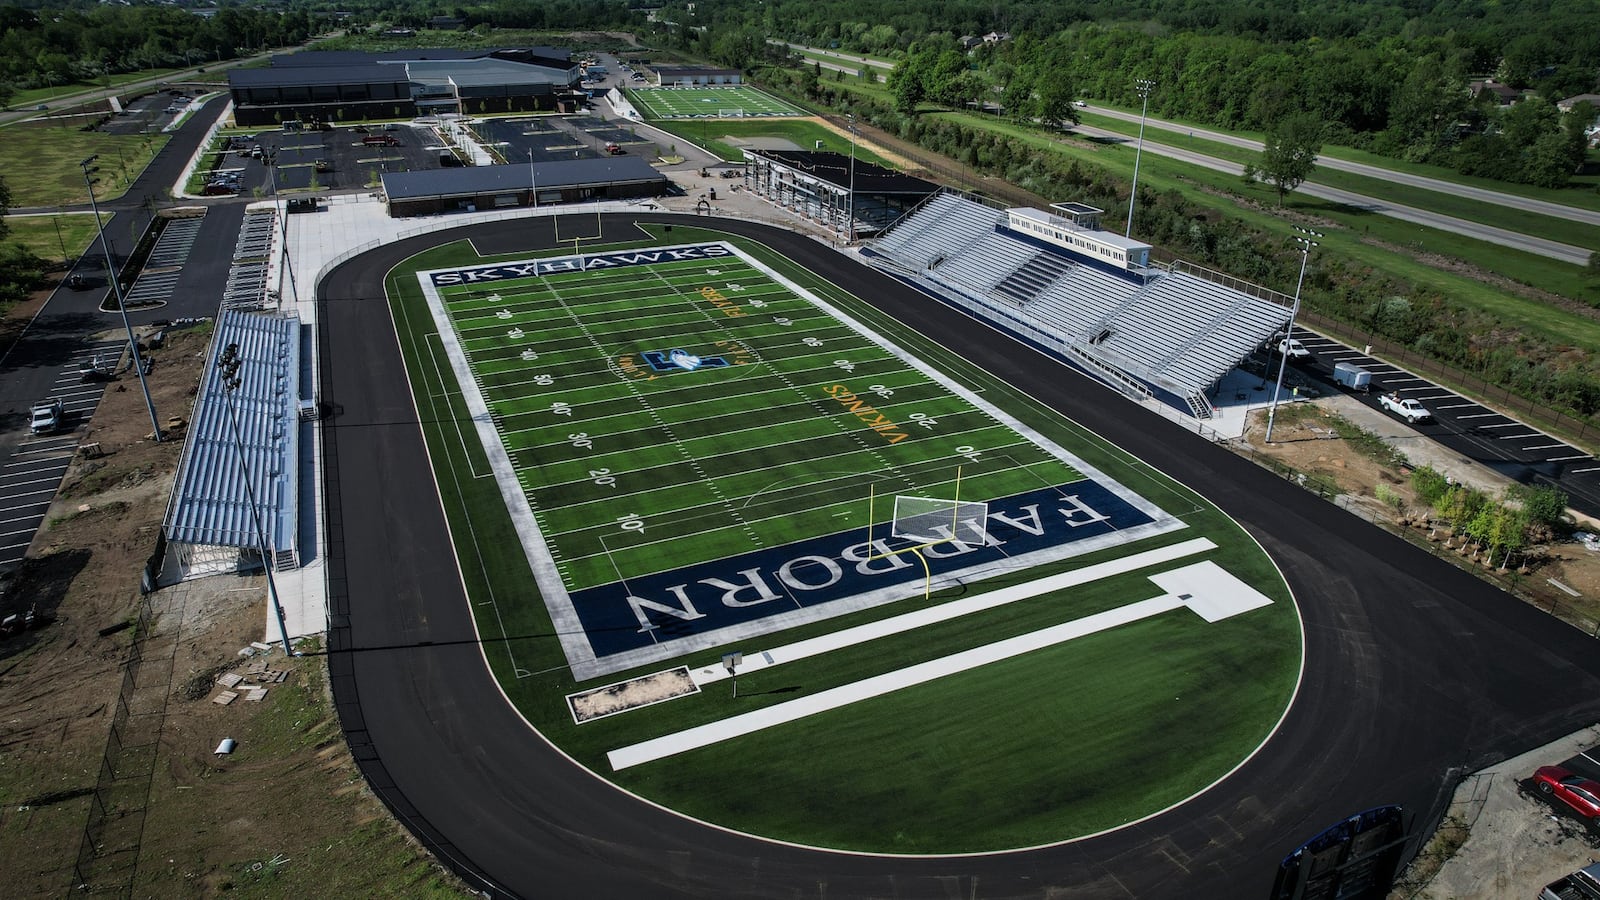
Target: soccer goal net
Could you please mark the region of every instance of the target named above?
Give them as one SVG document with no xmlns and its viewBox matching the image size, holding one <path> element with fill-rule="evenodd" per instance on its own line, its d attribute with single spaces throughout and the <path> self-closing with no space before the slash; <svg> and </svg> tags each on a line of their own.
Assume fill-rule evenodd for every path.
<svg viewBox="0 0 1600 900">
<path fill-rule="evenodd" d="M 744 109 L 739 108 L 733 109 L 719 109 L 718 114 L 719 118 L 742 118 L 746 115 Z"/>
</svg>

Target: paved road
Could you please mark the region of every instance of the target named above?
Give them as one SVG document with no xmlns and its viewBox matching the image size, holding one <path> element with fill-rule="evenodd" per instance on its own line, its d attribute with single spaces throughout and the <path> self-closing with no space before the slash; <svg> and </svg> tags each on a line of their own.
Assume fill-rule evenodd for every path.
<svg viewBox="0 0 1600 900">
<path fill-rule="evenodd" d="M 1392 182 L 1592 225 L 1600 225 L 1600 212 L 1493 190 L 1341 159 L 1324 154 L 1318 156 L 1317 167 L 1357 174 Z M 1227 133 L 1149 117 L 1148 124 L 1176 132 L 1189 132 L 1192 136 L 1257 152 L 1263 149 L 1261 142 Z M 1121 110 L 1092 105 L 1085 108 L 1087 112 L 1136 123 L 1141 119 L 1139 115 Z"/>
<path fill-rule="evenodd" d="M 1466 220 L 1442 215 L 1307 181 L 1296 190 L 1298 194 L 1326 200 L 1361 211 L 1374 213 L 1544 256 L 1574 265 L 1586 265 L 1591 254 L 1588 249 L 1535 237 Z M 1230 161 L 1152 141 L 1147 138 L 1143 145 L 1144 151 L 1223 173 L 1242 176 L 1243 166 Z M 1073 132 L 1089 137 L 1119 143 L 1131 143 L 1132 139 L 1120 133 L 1087 125 L 1073 126 Z"/>
<path fill-rule="evenodd" d="M 341 722 L 370 783 L 409 827 L 478 885 L 499 895 L 535 897 L 1042 897 L 1067 890 L 1098 897 L 1236 898 L 1266 896 L 1279 858 L 1299 843 L 1356 810 L 1403 803 L 1420 831 L 1441 815 L 1457 774 L 1524 751 L 1600 719 L 1600 659 L 1595 641 L 1395 537 L 1386 534 L 936 302 L 800 236 L 747 222 L 714 220 L 729 231 L 762 236 L 781 252 L 871 302 L 1189 485 L 1239 519 L 1277 561 L 1298 598 L 1305 624 L 1306 671 L 1296 701 L 1265 749 L 1217 788 L 1174 811 L 1099 838 L 1027 853 L 939 860 L 839 855 L 760 841 L 691 822 L 613 789 L 544 743 L 505 702 L 484 667 L 437 496 L 393 486 L 426 484 L 431 475 L 392 328 L 386 327 L 381 278 L 395 262 L 427 246 L 465 237 L 496 252 L 550 244 L 550 230 L 516 220 L 444 232 L 384 246 L 335 270 L 319 289 L 321 388 L 336 411 L 326 427 L 332 619 L 329 661 Z M 606 240 L 639 239 L 633 220 L 711 225 L 706 218 L 643 214 L 605 218 Z"/>
</svg>

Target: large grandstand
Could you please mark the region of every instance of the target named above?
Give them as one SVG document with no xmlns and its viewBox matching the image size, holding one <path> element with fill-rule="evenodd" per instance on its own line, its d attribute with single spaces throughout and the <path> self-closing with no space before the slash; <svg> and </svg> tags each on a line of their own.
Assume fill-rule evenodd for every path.
<svg viewBox="0 0 1600 900">
<path fill-rule="evenodd" d="M 1149 246 L 1097 228 L 1100 210 L 1078 204 L 1056 204 L 1053 213 L 1030 209 L 999 210 L 949 192 L 938 194 L 874 242 L 862 255 L 874 265 L 1054 354 L 1075 367 L 1139 399 L 1154 398 L 1204 420 L 1214 412 L 1208 391 L 1289 322 L 1288 299 L 1265 291 L 1250 294 L 1180 266 L 1149 263 Z"/>
</svg>

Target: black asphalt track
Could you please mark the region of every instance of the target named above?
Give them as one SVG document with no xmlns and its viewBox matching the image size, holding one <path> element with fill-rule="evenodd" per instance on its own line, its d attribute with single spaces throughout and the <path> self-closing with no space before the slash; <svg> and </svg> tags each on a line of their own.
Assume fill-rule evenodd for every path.
<svg viewBox="0 0 1600 900">
<path fill-rule="evenodd" d="M 606 217 L 607 240 L 638 240 L 634 220 L 709 225 L 754 237 L 908 323 L 1195 489 L 1243 523 L 1280 565 L 1296 595 L 1305 624 L 1306 668 L 1301 689 L 1281 728 L 1258 754 L 1212 791 L 1171 812 L 1095 839 L 1031 852 L 940 860 L 834 854 L 774 844 L 691 822 L 618 792 L 544 743 L 504 701 L 483 663 L 454 561 L 381 285 L 392 265 L 428 246 L 467 236 L 495 252 L 549 245 L 548 222 L 502 221 L 389 244 L 337 268 L 319 287 L 321 391 L 334 410 L 325 430 L 332 617 L 329 644 L 334 693 L 347 736 L 373 787 L 412 830 L 480 888 L 522 897 L 1038 897 L 1243 898 L 1267 896 L 1279 858 L 1325 827 L 1366 807 L 1402 803 L 1418 833 L 1438 819 L 1458 776 L 1600 720 L 1600 644 L 1557 621 L 987 328 L 807 238 L 753 223 L 655 215 Z M 1138 748 L 1130 748 L 1126 777 L 1142 778 Z"/>
</svg>

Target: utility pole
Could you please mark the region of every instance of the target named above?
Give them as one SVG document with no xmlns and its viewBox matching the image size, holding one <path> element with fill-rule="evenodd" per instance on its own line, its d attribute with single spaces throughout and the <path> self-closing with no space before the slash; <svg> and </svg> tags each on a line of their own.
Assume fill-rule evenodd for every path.
<svg viewBox="0 0 1600 900">
<path fill-rule="evenodd" d="M 128 338 L 132 366 L 137 376 L 152 424 L 154 440 L 159 443 L 163 438 L 156 411 L 146 382 L 143 362 L 140 355 L 138 342 L 131 327 L 113 257 L 98 210 L 91 175 L 97 155 L 92 155 L 80 163 L 91 204 L 92 213 L 95 219 L 102 249 L 105 254 L 107 269 L 117 307 Z"/>
</svg>

